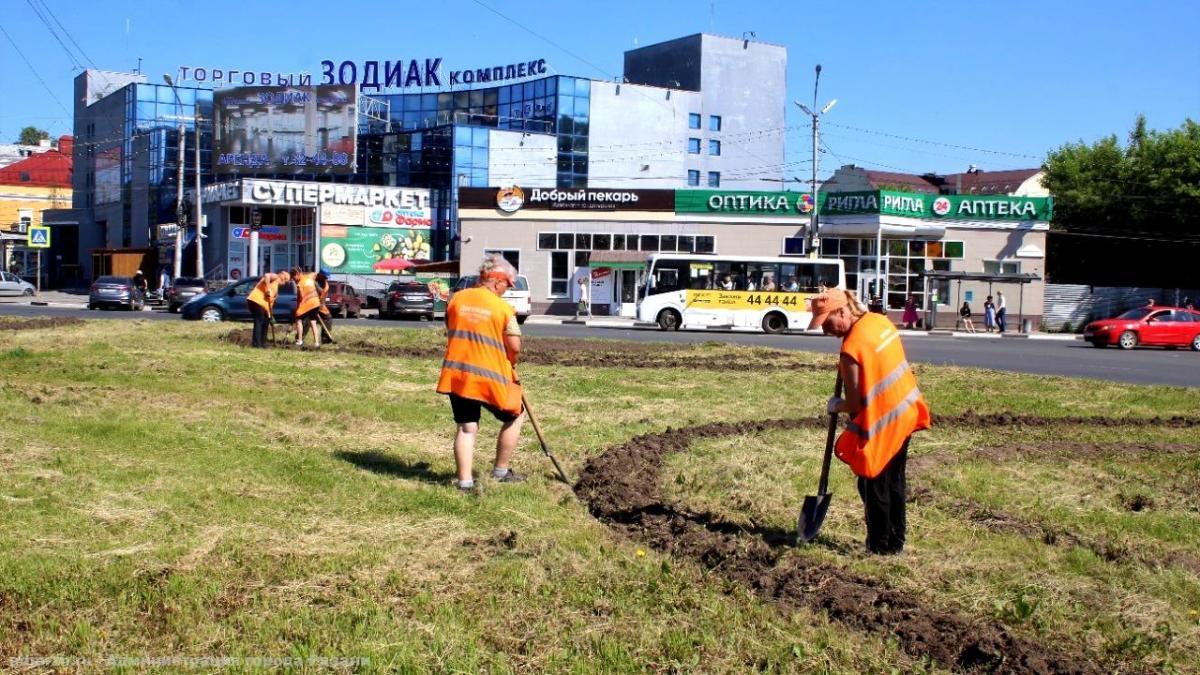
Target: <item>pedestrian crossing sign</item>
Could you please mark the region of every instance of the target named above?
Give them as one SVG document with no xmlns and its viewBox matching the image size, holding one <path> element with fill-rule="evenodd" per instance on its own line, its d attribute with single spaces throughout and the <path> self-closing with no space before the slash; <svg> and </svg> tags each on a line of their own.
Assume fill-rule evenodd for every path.
<svg viewBox="0 0 1200 675">
<path fill-rule="evenodd" d="M 28 234 L 28 246 L 32 248 L 50 248 L 50 227 L 30 227 Z"/>
</svg>

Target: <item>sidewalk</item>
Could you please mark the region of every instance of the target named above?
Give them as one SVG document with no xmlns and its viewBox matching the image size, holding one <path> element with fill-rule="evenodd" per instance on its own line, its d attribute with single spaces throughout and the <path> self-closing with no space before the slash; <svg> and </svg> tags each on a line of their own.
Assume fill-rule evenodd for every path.
<svg viewBox="0 0 1200 675">
<path fill-rule="evenodd" d="M 69 308 L 86 309 L 88 298 L 87 292 L 68 292 L 48 290 L 33 296 L 0 297 L 0 304 L 12 304 Z"/>
<path fill-rule="evenodd" d="M 657 324 L 641 322 L 633 318 L 609 316 L 596 316 L 589 319 L 577 319 L 573 316 L 549 315 L 532 315 L 527 319 L 526 324 L 543 325 L 577 325 L 590 327 L 658 330 Z M 899 330 L 900 334 L 905 337 L 919 337 L 937 336 L 986 340 L 993 339 L 1026 339 L 1067 341 L 1082 340 L 1082 336 L 1077 334 L 1061 334 L 1034 332 L 1027 335 L 1014 332 L 1001 333 L 988 333 L 982 332 L 970 333 L 963 331 L 941 330 Z M 708 329 L 714 332 L 763 333 L 759 328 L 722 328 Z M 818 335 L 819 331 L 806 332 L 790 330 L 788 334 L 803 335 Z M 706 330 L 701 327 L 695 330 Z"/>
</svg>

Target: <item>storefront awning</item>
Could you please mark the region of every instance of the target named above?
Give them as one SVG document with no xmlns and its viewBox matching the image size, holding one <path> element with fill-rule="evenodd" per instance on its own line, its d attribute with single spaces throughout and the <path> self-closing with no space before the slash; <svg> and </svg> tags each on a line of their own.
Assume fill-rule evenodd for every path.
<svg viewBox="0 0 1200 675">
<path fill-rule="evenodd" d="M 647 261 L 649 254 L 645 252 L 631 251 L 592 251 L 589 257 L 589 268 L 601 268 L 635 270 L 642 270 L 646 268 Z"/>
<path fill-rule="evenodd" d="M 945 235 L 945 227 L 938 224 L 922 224 L 916 225 L 870 222 L 861 221 L 844 223 L 830 222 L 826 220 L 820 224 L 821 236 L 830 237 L 872 238 L 880 233 L 883 238 L 892 238 L 938 240 Z"/>
</svg>

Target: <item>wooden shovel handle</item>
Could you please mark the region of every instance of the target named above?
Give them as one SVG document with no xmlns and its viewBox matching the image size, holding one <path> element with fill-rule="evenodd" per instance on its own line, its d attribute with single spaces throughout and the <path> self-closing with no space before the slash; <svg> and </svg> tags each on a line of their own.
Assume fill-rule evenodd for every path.
<svg viewBox="0 0 1200 675">
<path fill-rule="evenodd" d="M 826 444 L 818 490 L 818 496 L 822 496 L 826 494 L 827 490 L 828 476 L 830 468 L 832 452 L 838 417 L 836 413 L 830 413 Z M 839 397 L 842 395 L 843 385 L 841 374 L 839 369 L 835 384 L 834 396 Z"/>
</svg>

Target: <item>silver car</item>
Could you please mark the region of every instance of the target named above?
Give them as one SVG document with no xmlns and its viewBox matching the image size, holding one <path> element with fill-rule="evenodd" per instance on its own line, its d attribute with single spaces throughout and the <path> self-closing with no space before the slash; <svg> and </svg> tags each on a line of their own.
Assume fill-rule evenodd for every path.
<svg viewBox="0 0 1200 675">
<path fill-rule="evenodd" d="M 0 295 L 7 296 L 31 296 L 35 295 L 36 291 L 34 286 L 18 277 L 14 274 L 7 272 L 0 272 Z"/>
<path fill-rule="evenodd" d="M 135 288 L 132 278 L 124 276 L 102 276 L 91 285 L 88 303 L 89 310 L 111 307 L 116 307 L 138 312 L 143 309 L 145 301 L 143 294 Z"/>
</svg>

